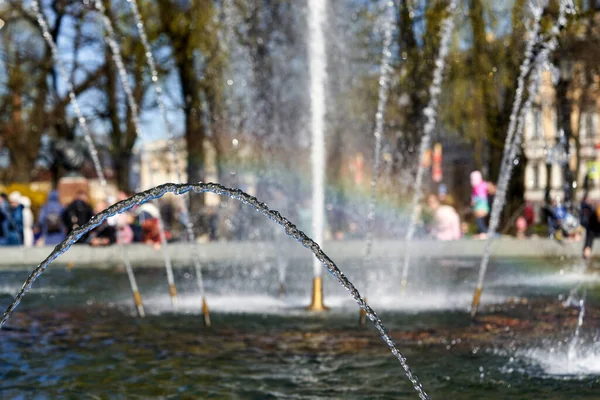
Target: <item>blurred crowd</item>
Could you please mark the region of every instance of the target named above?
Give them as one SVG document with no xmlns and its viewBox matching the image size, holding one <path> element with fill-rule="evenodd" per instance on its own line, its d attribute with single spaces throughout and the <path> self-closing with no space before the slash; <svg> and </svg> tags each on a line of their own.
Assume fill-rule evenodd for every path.
<svg viewBox="0 0 600 400">
<path fill-rule="evenodd" d="M 49 193 L 47 201 L 40 209 L 36 217 L 31 209 L 31 200 L 17 192 L 0 194 L 0 245 L 13 246 L 57 245 L 64 240 L 67 234 L 89 221 L 92 216 L 108 207 L 107 202 L 99 201 L 92 207 L 86 191 L 79 191 L 72 202 L 65 206 L 60 203 L 58 192 L 54 190 Z M 137 242 L 145 243 L 158 248 L 161 243 L 159 209 L 152 203 L 145 203 L 104 221 L 101 225 L 84 235 L 78 240 L 77 244 L 88 244 L 92 246 L 103 246 L 117 243 L 126 244 Z M 120 191 L 117 201 L 123 200 L 129 196 L 125 193 Z M 172 236 L 169 230 L 165 230 L 165 239 L 170 240 Z"/>
<path fill-rule="evenodd" d="M 31 200 L 16 190 L 8 194 L 0 192 L 0 246 L 54 246 L 62 242 L 70 232 L 88 222 L 91 217 L 107 208 L 108 204 L 104 201 L 97 201 L 92 205 L 86 190 L 78 191 L 70 203 L 61 203 L 58 191 L 52 190 L 44 204 L 33 212 Z M 488 227 L 491 205 L 496 192 L 496 185 L 483 179 L 481 172 L 474 171 L 470 174 L 471 194 L 470 204 L 460 207 L 449 193 L 445 185 L 440 183 L 435 193 L 427 194 L 419 211 L 421 216 L 417 235 L 443 241 L 456 240 L 466 237 L 485 239 L 488 234 Z M 164 239 L 168 241 L 186 239 L 186 227 L 190 220 L 184 208 L 176 202 L 164 201 L 160 203 L 149 202 L 135 206 L 127 211 L 107 219 L 99 226 L 82 236 L 77 243 L 93 246 L 103 246 L 115 244 L 144 243 L 159 248 L 162 241 L 160 226 L 164 224 Z M 234 203 L 231 207 L 225 207 L 222 212 L 207 204 L 203 208 L 203 220 L 198 220 L 195 225 L 201 225 L 206 240 L 241 240 L 268 239 L 272 229 L 260 230 L 261 216 Z M 590 247 L 594 237 L 600 237 L 600 210 L 584 202 L 578 219 L 568 211 L 558 198 L 548 202 L 543 211 L 542 219 L 549 236 L 558 240 L 578 240 L 587 229 L 586 247 Z M 307 234 L 311 234 L 311 209 L 310 198 L 305 198 L 301 203 L 290 205 L 284 192 L 276 191 L 270 202 L 273 207 L 292 217 Z M 330 221 L 343 220 L 345 215 L 339 210 L 328 208 L 326 215 L 327 238 L 332 240 L 363 239 L 364 234 L 358 221 L 350 219 L 342 230 Z M 511 233 L 520 238 L 534 235 L 534 211 L 531 203 L 526 203 L 509 220 L 507 225 Z M 121 191 L 110 201 L 122 201 L 131 195 Z"/>
</svg>

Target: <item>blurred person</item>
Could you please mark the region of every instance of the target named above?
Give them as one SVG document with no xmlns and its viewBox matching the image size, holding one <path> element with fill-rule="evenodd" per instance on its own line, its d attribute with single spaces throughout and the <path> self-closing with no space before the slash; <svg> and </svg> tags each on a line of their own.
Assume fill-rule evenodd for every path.
<svg viewBox="0 0 600 400">
<path fill-rule="evenodd" d="M 594 240 L 600 235 L 600 224 L 599 219 L 600 207 L 595 210 L 591 214 L 589 218 L 585 227 L 585 239 L 584 243 L 583 256 L 585 260 L 589 260 L 591 256 L 591 253 Z"/>
<path fill-rule="evenodd" d="M 546 210 L 548 224 L 549 234 L 550 237 L 560 241 L 564 239 L 572 239 L 576 236 L 580 223 L 566 208 L 562 203 L 561 199 L 557 197 L 555 201 L 552 203 L 550 208 Z M 584 196 L 585 199 L 588 196 Z"/>
<path fill-rule="evenodd" d="M 566 215 L 566 210 L 560 198 L 558 196 L 552 204 L 551 211 L 548 216 L 548 224 L 550 232 L 550 236 L 554 236 L 555 238 L 559 239 L 564 236 L 565 232 L 563 232 L 561 226 L 564 219 Z"/>
<path fill-rule="evenodd" d="M 528 226 L 526 218 L 523 216 L 519 216 L 516 221 L 515 223 L 516 231 L 516 237 L 519 238 L 525 238 L 527 235 L 527 230 Z"/>
<path fill-rule="evenodd" d="M 76 198 L 63 210 L 62 220 L 67 232 L 67 234 L 88 222 L 94 214 L 93 210 L 89 203 L 89 198 L 86 191 L 80 190 L 82 191 L 77 192 Z M 76 243 L 83 243 L 87 242 L 90 234 L 88 232 L 79 239 Z"/>
<path fill-rule="evenodd" d="M 466 222 L 461 222 L 460 228 L 461 230 L 461 237 L 465 237 L 469 235 L 469 224 Z"/>
<path fill-rule="evenodd" d="M 159 209 L 151 202 L 147 202 L 137 206 L 133 210 L 134 218 L 134 222 L 132 227 L 134 234 L 134 242 L 144 242 L 144 237 L 143 226 L 146 221 L 152 219 L 158 219 L 160 215 Z"/>
<path fill-rule="evenodd" d="M 13 246 L 23 245 L 23 206 L 21 203 L 21 194 L 16 191 L 11 193 L 8 197 L 9 208 L 8 211 L 9 222 L 8 227 L 7 244 Z"/>
<path fill-rule="evenodd" d="M 10 219 L 8 213 L 9 206 L 8 203 L 8 196 L 4 193 L 0 193 L 0 245 L 7 245 L 8 241 L 8 237 L 9 223 Z"/>
<path fill-rule="evenodd" d="M 21 204 L 23 207 L 22 211 L 23 219 L 23 243 L 25 247 L 32 247 L 34 244 L 34 225 L 35 221 L 33 213 L 31 209 L 31 199 L 25 196 L 21 196 Z"/>
<path fill-rule="evenodd" d="M 495 193 L 495 187 L 492 183 L 484 181 L 480 171 L 477 170 L 470 173 L 470 181 L 472 188 L 471 204 L 473 209 L 473 213 L 477 227 L 477 238 L 483 238 L 487 237 L 488 228 L 486 220 L 490 212 L 490 208 L 488 196 Z"/>
<path fill-rule="evenodd" d="M 523 217 L 524 217 L 528 227 L 532 226 L 534 223 L 535 218 L 535 214 L 533 206 L 530 201 L 526 201 L 525 208 L 524 207 Z"/>
<path fill-rule="evenodd" d="M 59 194 L 57 190 L 52 190 L 49 194 L 46 202 L 42 207 L 38 216 L 38 227 L 40 231 L 40 237 L 37 242 L 38 245 L 52 245 L 54 246 L 60 243 L 65 239 L 66 233 L 66 229 L 62 219 L 64 208 L 59 201 Z"/>
<path fill-rule="evenodd" d="M 108 219 L 105 219 L 101 225 L 95 228 L 91 231 L 87 241 L 92 246 L 104 246 L 116 243 L 117 239 L 117 235 L 115 226 L 109 223 Z M 96 214 L 100 213 L 108 207 L 108 204 L 104 201 L 99 201 L 95 206 L 93 211 Z"/>
<path fill-rule="evenodd" d="M 161 245 L 160 224 L 159 218 L 146 218 L 142 223 L 142 240 L 144 243 L 152 246 L 156 249 L 160 249 Z M 171 236 L 169 232 L 165 230 L 164 232 L 166 240 L 170 240 Z"/>
<path fill-rule="evenodd" d="M 588 202 L 587 194 L 584 196 L 580 205 L 580 224 L 585 230 L 585 238 L 583 252 L 584 259 L 589 260 L 591 255 L 592 246 L 595 238 L 600 236 L 600 224 L 598 216 L 599 216 L 600 208 L 595 208 L 592 204 Z"/>
<path fill-rule="evenodd" d="M 135 218 L 133 214 L 128 210 L 114 216 L 114 219 L 116 231 L 117 231 L 116 236 L 117 243 L 122 244 L 131 244 L 134 240 L 134 232 L 133 227 Z M 119 191 L 117 198 L 117 201 L 122 201 L 130 197 L 123 191 Z"/>
<path fill-rule="evenodd" d="M 446 202 L 448 195 L 448 190 L 446 185 L 442 183 L 442 184 L 439 185 L 438 190 L 438 198 L 442 204 L 447 204 Z"/>
<path fill-rule="evenodd" d="M 461 238 L 461 228 L 459 215 L 453 207 L 441 204 L 437 196 L 433 194 L 430 194 L 427 199 L 427 204 L 429 208 L 433 213 L 432 219 L 430 225 L 430 235 L 435 239 L 444 241 L 451 240 L 457 240 Z"/>
</svg>

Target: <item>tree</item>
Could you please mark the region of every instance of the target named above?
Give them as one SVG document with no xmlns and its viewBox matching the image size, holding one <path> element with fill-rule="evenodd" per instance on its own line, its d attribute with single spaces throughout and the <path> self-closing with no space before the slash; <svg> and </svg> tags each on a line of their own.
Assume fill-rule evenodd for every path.
<svg viewBox="0 0 600 400">
<path fill-rule="evenodd" d="M 32 178 L 32 174 L 43 134 L 73 138 L 76 124 L 73 117 L 68 113 L 69 97 L 64 91 L 49 48 L 43 39 L 41 30 L 35 18 L 25 9 L 23 3 L 10 1 L 1 18 L 7 22 L 3 30 L 4 66 L 7 73 L 5 86 L 0 89 L 0 108 L 3 114 L 1 118 L 0 131 L 5 143 L 11 154 L 12 167 L 9 179 L 18 182 L 29 182 Z M 53 24 L 50 28 L 50 35 L 56 41 L 62 33 L 65 20 L 81 18 L 81 3 L 63 0 L 51 2 L 49 9 L 41 10 L 44 14 L 53 16 Z M 74 91 L 78 96 L 86 92 L 97 83 L 101 75 L 101 69 L 88 70 L 75 56 L 69 72 L 74 81 Z M 71 42 L 74 53 L 80 49 L 80 44 Z M 77 30 L 75 35 L 69 38 L 77 42 L 79 36 Z"/>
</svg>

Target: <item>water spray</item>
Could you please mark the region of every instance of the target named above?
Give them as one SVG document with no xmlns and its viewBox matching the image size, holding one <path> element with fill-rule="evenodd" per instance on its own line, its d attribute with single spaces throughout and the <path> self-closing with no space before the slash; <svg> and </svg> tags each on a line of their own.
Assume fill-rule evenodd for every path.
<svg viewBox="0 0 600 400">
<path fill-rule="evenodd" d="M 47 23 L 41 11 L 38 0 L 32 0 L 32 7 L 38 24 L 42 30 L 43 36 L 52 54 L 52 57 L 61 77 L 66 85 L 71 104 L 76 115 L 78 123 L 84 135 L 87 147 L 93 162 L 96 174 L 99 180 L 104 193 L 105 198 L 108 202 L 109 196 L 109 192 L 107 183 L 100 162 L 97 149 L 93 140 L 85 118 L 81 110 L 75 94 L 73 85 L 63 65 L 58 56 L 58 51 L 57 46 L 51 34 Z M 122 259 L 126 269 L 137 312 L 140 317 L 144 317 L 145 315 L 141 296 L 139 292 L 134 272 L 130 262 L 125 252 L 121 251 Z M 117 245 L 122 249 L 122 244 L 118 243 Z"/>
<path fill-rule="evenodd" d="M 112 23 L 101 0 L 95 0 L 94 5 L 101 15 L 107 36 L 107 41 L 113 55 L 113 60 L 118 70 L 122 86 L 126 95 L 126 100 L 131 112 L 131 119 L 138 139 L 143 140 L 143 135 L 139 119 L 139 113 L 138 106 L 134 98 L 125 66 L 120 51 Z M 158 222 L 159 234 L 167 276 L 169 288 L 169 294 L 172 302 L 173 310 L 178 311 L 178 304 L 177 290 L 175 285 L 172 265 L 168 249 L 167 241 L 164 229 L 164 223 L 157 202 L 153 202 L 156 207 L 159 211 L 158 218 Z M 150 185 L 153 186 L 153 177 L 154 173 L 152 163 L 148 160 L 146 152 L 142 149 L 141 152 L 141 159 L 142 165 L 147 165 L 149 169 L 149 177 Z"/>
<path fill-rule="evenodd" d="M 427 107 L 422 111 L 427 120 L 424 126 L 419 149 L 418 162 L 418 166 L 415 180 L 414 193 L 411 205 L 411 217 L 405 238 L 405 244 L 404 248 L 405 252 L 402 274 L 401 287 L 402 293 L 405 292 L 408 282 L 408 274 L 410 263 L 410 259 L 409 244 L 413 237 L 417 222 L 420 215 L 420 209 L 419 205 L 423 196 L 422 189 L 423 179 L 425 168 L 424 161 L 425 155 L 431 143 L 431 137 L 436 125 L 438 104 L 446 61 L 450 48 L 450 44 L 452 33 L 454 29 L 453 14 L 457 7 L 457 0 L 451 0 L 447 7 L 446 11 L 447 15 L 442 22 L 440 33 L 440 44 L 435 62 L 435 66 L 432 83 L 429 89 L 430 98 Z"/>
</svg>

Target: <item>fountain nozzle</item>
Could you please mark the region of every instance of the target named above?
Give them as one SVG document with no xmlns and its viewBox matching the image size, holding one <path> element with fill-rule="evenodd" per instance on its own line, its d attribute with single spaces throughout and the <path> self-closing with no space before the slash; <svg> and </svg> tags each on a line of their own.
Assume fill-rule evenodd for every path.
<svg viewBox="0 0 600 400">
<path fill-rule="evenodd" d="M 169 284 L 169 291 L 171 298 L 172 304 L 174 311 L 177 311 L 178 309 L 178 302 L 177 291 L 174 283 L 170 283 L 172 284 Z"/>
<path fill-rule="evenodd" d="M 408 283 L 406 278 L 403 278 L 401 282 L 401 293 L 403 296 L 406 292 L 407 284 Z"/>
<path fill-rule="evenodd" d="M 280 283 L 279 290 L 279 295 L 281 298 L 285 297 L 286 292 L 286 288 L 284 283 Z"/>
<path fill-rule="evenodd" d="M 205 326 L 207 327 L 211 327 L 211 323 L 210 314 L 209 308 L 207 304 L 206 299 L 204 296 L 202 299 L 202 312 L 204 320 Z"/>
<path fill-rule="evenodd" d="M 145 313 L 143 305 L 141 296 L 139 292 L 140 291 L 135 290 L 133 293 L 134 301 L 135 304 L 138 312 L 139 317 L 143 318 L 145 317 Z"/>
<path fill-rule="evenodd" d="M 313 280 L 313 285 L 312 300 L 311 305 L 306 310 L 314 312 L 319 312 L 328 311 L 328 307 L 323 304 L 323 295 L 322 276 L 316 276 Z"/>
<path fill-rule="evenodd" d="M 367 316 L 366 311 L 362 308 L 360 308 L 359 315 L 359 325 L 362 327 L 366 326 Z M 366 304 L 367 301 L 367 298 L 365 296 L 364 300 Z"/>
<path fill-rule="evenodd" d="M 473 297 L 473 299 L 471 307 L 471 315 L 472 319 L 475 319 L 480 302 L 480 300 L 482 292 L 482 287 L 478 286 L 475 291 Z"/>
</svg>

